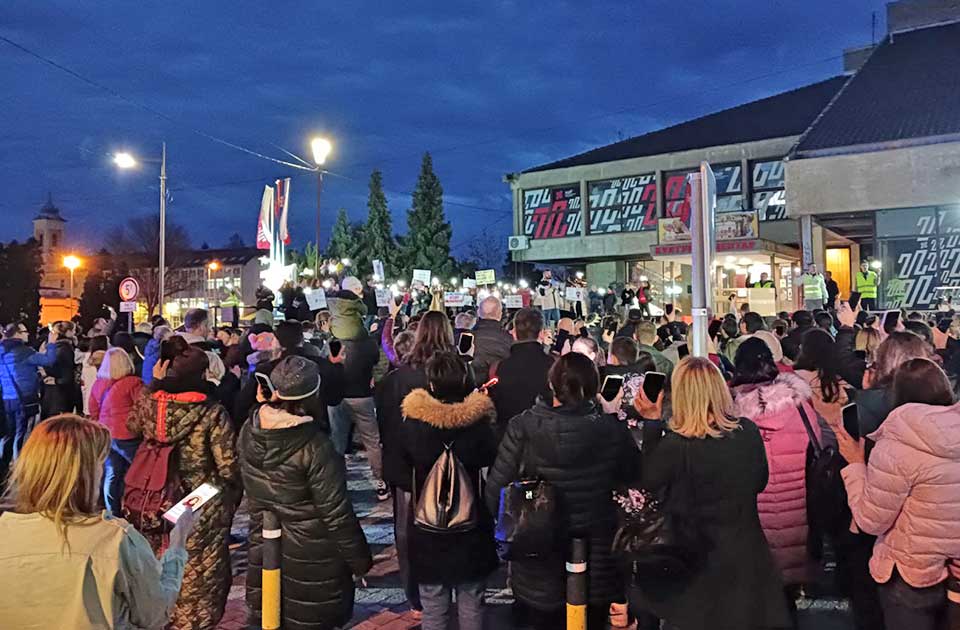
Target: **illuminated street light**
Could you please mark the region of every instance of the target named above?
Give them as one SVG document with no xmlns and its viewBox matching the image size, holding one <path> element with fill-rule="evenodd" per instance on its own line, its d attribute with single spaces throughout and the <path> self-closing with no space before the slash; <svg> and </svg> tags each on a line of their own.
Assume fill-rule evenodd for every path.
<svg viewBox="0 0 960 630">
<path fill-rule="evenodd" d="M 69 296 L 72 300 L 74 296 L 74 271 L 81 266 L 81 261 L 76 255 L 68 255 L 63 258 L 63 264 L 70 272 L 70 292 Z"/>
<path fill-rule="evenodd" d="M 323 165 L 332 150 L 332 145 L 330 141 L 322 137 L 314 137 L 311 142 L 311 149 L 313 154 L 313 158 L 318 167 Z"/>
<path fill-rule="evenodd" d="M 138 164 L 137 160 L 133 156 L 132 154 L 125 152 L 114 154 L 113 161 L 118 168 L 127 169 L 135 168 Z"/>
<path fill-rule="evenodd" d="M 166 245 L 166 145 L 162 142 L 161 149 L 160 165 L 159 234 L 158 277 L 158 303 L 159 315 L 163 315 L 165 296 L 165 283 L 166 271 L 165 267 Z M 127 170 L 138 167 L 138 160 L 131 154 L 127 152 L 120 152 L 113 155 L 113 162 L 118 168 Z"/>
<path fill-rule="evenodd" d="M 314 137 L 310 142 L 314 161 L 317 166 L 316 170 L 317 174 L 317 195 L 316 218 L 316 240 L 317 254 L 314 269 L 315 275 L 319 276 L 320 271 L 319 252 L 321 225 L 321 200 L 323 185 L 323 166 L 328 156 L 332 150 L 332 145 L 330 141 L 322 137 Z"/>
<path fill-rule="evenodd" d="M 220 266 L 219 262 L 217 261 L 211 261 L 208 265 L 209 270 L 214 272 L 218 270 L 219 270 Z"/>
</svg>

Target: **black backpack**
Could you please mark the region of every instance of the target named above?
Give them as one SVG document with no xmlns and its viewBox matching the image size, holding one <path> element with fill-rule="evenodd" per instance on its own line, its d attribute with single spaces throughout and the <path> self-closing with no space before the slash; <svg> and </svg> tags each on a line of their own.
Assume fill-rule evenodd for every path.
<svg viewBox="0 0 960 630">
<path fill-rule="evenodd" d="M 846 462 L 833 446 L 822 446 L 815 433 L 802 403 L 797 408 L 809 437 L 809 447 L 807 452 L 806 475 L 807 510 L 808 520 L 813 527 L 821 532 L 834 534 L 841 531 L 849 525 L 852 518 L 844 485 L 840 471 L 846 466 Z"/>
</svg>

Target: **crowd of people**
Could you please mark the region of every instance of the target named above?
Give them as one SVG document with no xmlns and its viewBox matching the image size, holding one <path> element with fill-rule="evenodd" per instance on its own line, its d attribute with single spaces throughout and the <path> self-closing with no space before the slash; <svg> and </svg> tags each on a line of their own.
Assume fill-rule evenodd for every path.
<svg viewBox="0 0 960 630">
<path fill-rule="evenodd" d="M 347 623 L 374 560 L 346 488 L 346 458 L 363 448 L 379 501 L 391 501 L 401 582 L 410 607 L 425 630 L 483 629 L 485 584 L 500 564 L 508 563 L 515 627 L 564 628 L 565 569 L 572 539 L 585 541 L 588 561 L 588 628 L 755 629 L 797 627 L 797 600 L 828 571 L 849 603 L 857 630 L 960 628 L 960 405 L 960 318 L 949 312 L 881 319 L 841 301 L 822 309 L 829 288 L 810 278 L 805 309 L 764 318 L 745 306 L 710 322 L 707 357 L 691 357 L 687 326 L 673 307 L 651 316 L 649 284 L 626 288 L 620 297 L 629 308 L 585 321 L 582 310 L 561 311 L 557 286 L 545 276 L 539 305 L 510 311 L 492 294 L 468 311 L 399 300 L 378 309 L 361 280 L 347 275 L 327 297 L 328 308 L 312 314 L 299 303 L 278 321 L 267 297 L 250 327 L 213 327 L 205 310 L 190 310 L 179 328 L 157 316 L 131 334 L 115 330 L 115 317 L 105 317 L 83 332 L 74 322 L 57 322 L 38 340 L 19 322 L 3 327 L 0 366 L 4 413 L 0 465 L 11 508 L 0 516 L 0 617 L 12 627 L 214 629 L 223 615 L 231 583 L 230 543 L 248 545 L 246 590 L 251 628 L 261 624 L 264 514 L 272 513 L 280 524 L 283 628 L 335 629 Z M 239 508 L 251 515 L 247 540 L 232 540 L 231 526 Z M 189 494 L 206 487 L 203 502 L 175 517 L 167 513 Z"/>
</svg>

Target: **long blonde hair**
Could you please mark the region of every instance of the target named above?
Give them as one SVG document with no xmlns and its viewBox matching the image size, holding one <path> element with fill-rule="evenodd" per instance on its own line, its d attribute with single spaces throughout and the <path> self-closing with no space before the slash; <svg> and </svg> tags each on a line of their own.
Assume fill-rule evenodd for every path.
<svg viewBox="0 0 960 630">
<path fill-rule="evenodd" d="M 110 433 L 107 428 L 96 422 L 71 414 L 60 414 L 40 423 L 32 432 L 18 456 L 11 478 L 17 513 L 38 513 L 54 522 L 66 545 L 68 522 L 97 514 L 101 475 L 110 444 Z"/>
<path fill-rule="evenodd" d="M 867 363 L 872 363 L 878 349 L 882 342 L 882 339 L 879 331 L 871 327 L 861 329 L 857 332 L 855 340 L 855 350 L 864 352 L 865 354 Z"/>
<path fill-rule="evenodd" d="M 721 437 L 741 426 L 733 414 L 733 401 L 728 388 L 719 370 L 709 359 L 701 357 L 689 357 L 682 360 L 673 371 L 671 382 L 673 415 L 669 423 L 670 428 L 679 435 L 690 438 Z"/>
<path fill-rule="evenodd" d="M 98 378 L 114 380 L 118 380 L 135 373 L 135 367 L 127 351 L 122 348 L 114 347 L 107 350 L 104 355 L 97 374 Z"/>
</svg>

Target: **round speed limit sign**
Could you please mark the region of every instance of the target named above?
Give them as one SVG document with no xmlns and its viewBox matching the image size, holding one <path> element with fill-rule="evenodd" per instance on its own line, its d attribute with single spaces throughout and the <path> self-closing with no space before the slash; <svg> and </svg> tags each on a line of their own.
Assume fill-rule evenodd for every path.
<svg viewBox="0 0 960 630">
<path fill-rule="evenodd" d="M 119 285 L 119 295 L 122 301 L 135 301 L 139 294 L 140 288 L 139 284 L 135 278 L 127 277 L 122 280 Z"/>
</svg>

